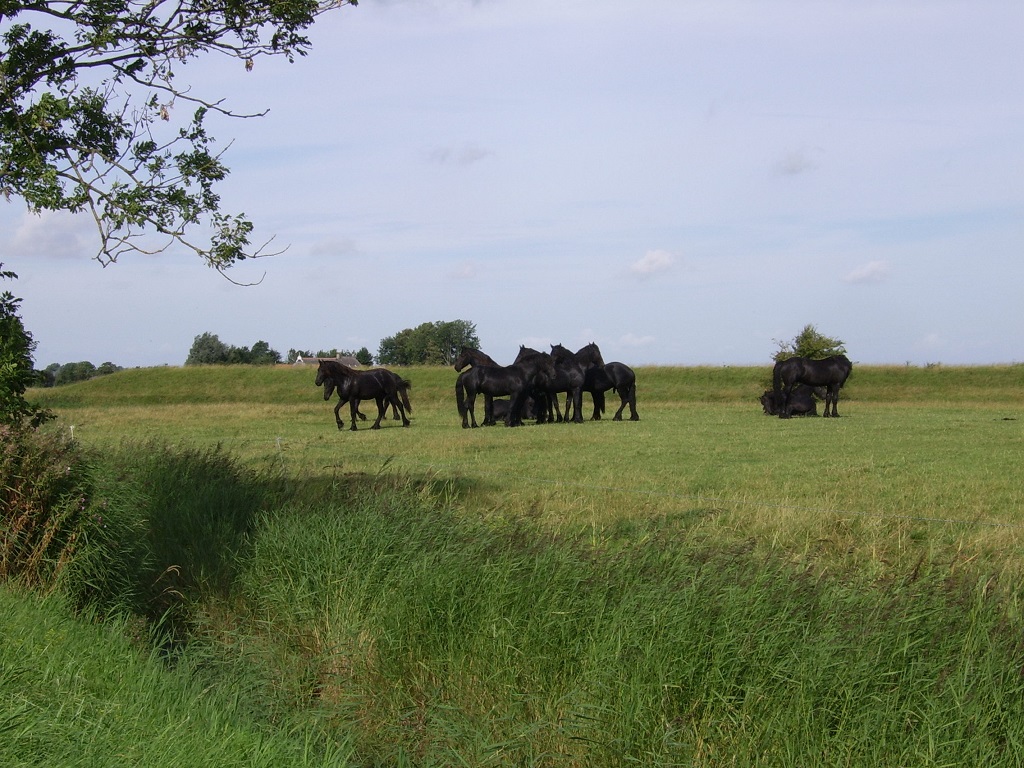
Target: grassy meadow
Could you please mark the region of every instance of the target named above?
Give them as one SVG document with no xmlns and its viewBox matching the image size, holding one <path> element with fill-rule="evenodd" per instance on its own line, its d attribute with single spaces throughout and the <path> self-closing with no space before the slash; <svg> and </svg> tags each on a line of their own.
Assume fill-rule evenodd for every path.
<svg viewBox="0 0 1024 768">
<path fill-rule="evenodd" d="M 765 417 L 758 402 L 769 368 L 638 368 L 638 421 L 460 429 L 452 369 L 410 367 L 412 426 L 339 431 L 309 368 L 167 368 L 130 370 L 76 385 L 31 393 L 60 417 L 46 429 L 74 437 L 96 468 L 92 497 L 75 558 L 55 581 L 68 604 L 0 591 L 0 599 L 17 603 L 27 625 L 81 621 L 93 633 L 99 615 L 111 665 L 131 650 L 137 657 L 114 692 L 89 692 L 75 711 L 136 710 L 141 699 L 168 702 L 159 716 L 132 727 L 185 739 L 180 764 L 256 764 L 261 755 L 281 765 L 1024 765 L 1024 620 L 1022 616 L 1024 497 L 1017 468 L 1024 453 L 1024 365 L 969 368 L 856 367 L 839 404 L 842 419 Z M 2 764 L 38 764 L 58 752 L 30 735 L 43 725 L 61 733 L 60 754 L 130 754 L 138 766 L 167 764 L 111 737 L 95 717 L 80 723 L 32 662 L 2 676 L 0 720 Z M 27 648 L 55 646 L 73 658 L 85 651 L 25 630 Z M 79 666 L 87 680 L 104 680 L 103 655 Z M 198 688 L 208 708 L 184 715 Z M 23 657 L 4 639 L 0 660 Z M 183 717 L 204 726 L 182 730 Z"/>
</svg>

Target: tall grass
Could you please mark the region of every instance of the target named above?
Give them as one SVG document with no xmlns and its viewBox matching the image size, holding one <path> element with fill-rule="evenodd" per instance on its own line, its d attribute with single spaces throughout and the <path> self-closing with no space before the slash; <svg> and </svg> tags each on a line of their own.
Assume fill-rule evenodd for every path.
<svg viewBox="0 0 1024 768">
<path fill-rule="evenodd" d="M 185 668 L 175 669 L 129 641 L 133 625 L 109 616 L 103 625 L 89 621 L 89 614 L 72 620 L 64 603 L 54 596 L 44 599 L 17 594 L 0 584 L 0 611 L 5 625 L 0 635 L 0 764 L 7 766 L 120 767 L 125 766 L 264 767 L 348 765 L 349 750 L 343 743 L 314 745 L 303 735 L 270 729 L 248 716 L 246 703 L 236 694 L 210 690 Z"/>
<path fill-rule="evenodd" d="M 1016 726 L 1024 714 L 1020 619 L 992 596 L 991 584 L 944 569 L 917 569 L 877 590 L 858 579 L 834 578 L 749 552 L 688 541 L 685 527 L 662 521 L 596 542 L 585 535 L 554 538 L 547 529 L 519 518 L 470 522 L 435 508 L 413 486 L 397 490 L 370 486 L 339 505 L 296 505 L 267 515 L 241 580 L 250 612 L 222 648 L 263 649 L 247 662 L 270 677 L 264 685 L 285 707 L 306 708 L 310 717 L 338 727 L 360 722 L 355 752 L 375 764 L 393 764 L 404 756 L 421 765 L 702 765 L 733 764 L 786 765 L 1010 764 L 1024 758 L 1024 738 Z M 274 647 L 257 641 L 268 625 L 286 638 L 291 652 L 287 673 L 270 658 Z"/>
</svg>

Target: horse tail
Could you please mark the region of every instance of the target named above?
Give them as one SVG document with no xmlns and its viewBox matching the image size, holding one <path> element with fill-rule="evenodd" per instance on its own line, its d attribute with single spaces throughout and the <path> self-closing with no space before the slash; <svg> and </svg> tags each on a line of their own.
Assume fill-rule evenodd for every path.
<svg viewBox="0 0 1024 768">
<path fill-rule="evenodd" d="M 456 397 L 458 412 L 461 418 L 466 415 L 466 408 L 465 387 L 463 379 L 464 374 L 460 374 L 456 382 Z"/>
<path fill-rule="evenodd" d="M 412 413 L 412 407 L 408 395 L 408 390 L 412 385 L 409 380 L 401 379 L 399 386 L 399 391 L 402 399 L 403 405 L 407 413 Z"/>
<path fill-rule="evenodd" d="M 773 371 L 773 392 L 776 404 L 781 403 L 782 383 L 782 361 L 777 361 L 774 366 Z"/>
</svg>

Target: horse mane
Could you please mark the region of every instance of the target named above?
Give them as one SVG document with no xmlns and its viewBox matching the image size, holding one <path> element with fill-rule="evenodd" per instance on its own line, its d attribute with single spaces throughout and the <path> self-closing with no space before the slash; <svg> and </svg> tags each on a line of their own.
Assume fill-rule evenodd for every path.
<svg viewBox="0 0 1024 768">
<path fill-rule="evenodd" d="M 326 368 L 330 376 L 336 376 L 349 377 L 357 375 L 359 372 L 344 364 L 337 360 L 323 359 L 319 363 L 321 367 Z"/>
</svg>

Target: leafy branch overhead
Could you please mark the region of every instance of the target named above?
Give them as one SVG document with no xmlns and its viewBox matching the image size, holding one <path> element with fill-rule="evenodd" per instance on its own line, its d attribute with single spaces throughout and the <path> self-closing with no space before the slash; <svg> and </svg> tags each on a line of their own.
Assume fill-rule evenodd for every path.
<svg viewBox="0 0 1024 768">
<path fill-rule="evenodd" d="M 21 197 L 33 211 L 86 212 L 95 220 L 99 243 L 96 259 L 106 266 L 127 252 L 156 253 L 178 243 L 198 254 L 211 266 L 221 271 L 246 258 L 265 254 L 265 247 L 250 248 L 253 225 L 244 215 L 222 211 L 216 185 L 230 173 L 205 123 L 209 113 L 249 118 L 226 109 L 223 98 L 204 97 L 178 78 L 187 63 L 208 53 L 231 57 L 249 72 L 262 56 L 304 57 L 312 45 L 304 33 L 322 13 L 358 0 L 250 0 L 176 1 L 98 0 L 30 2 L 0 1 L 0 191 L 6 198 Z M 200 227 L 209 230 L 205 237 L 194 234 Z"/>
</svg>

